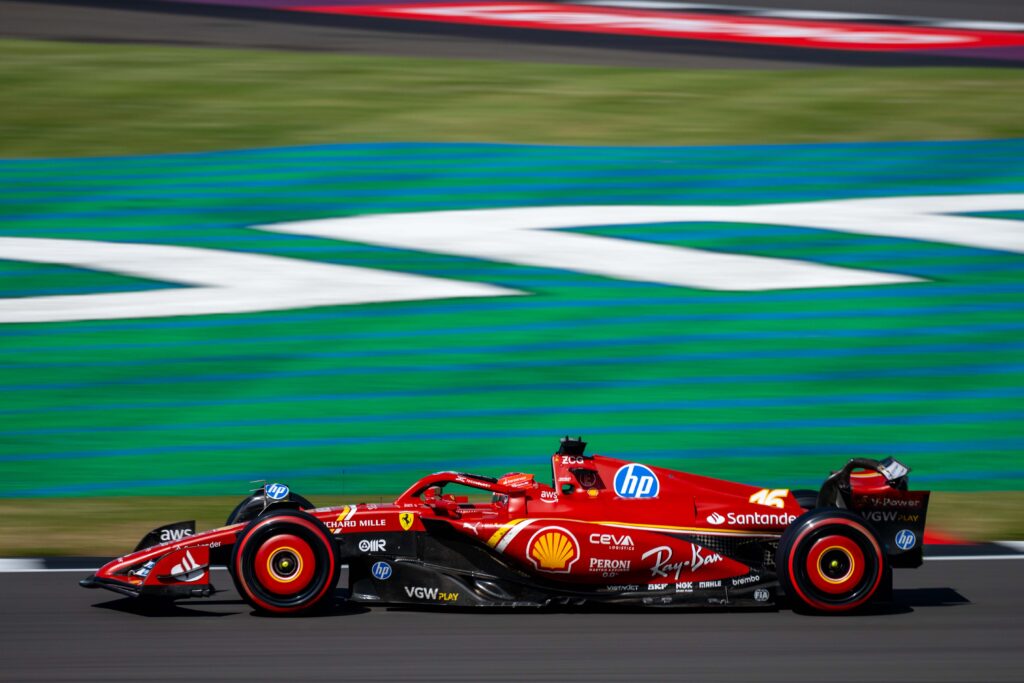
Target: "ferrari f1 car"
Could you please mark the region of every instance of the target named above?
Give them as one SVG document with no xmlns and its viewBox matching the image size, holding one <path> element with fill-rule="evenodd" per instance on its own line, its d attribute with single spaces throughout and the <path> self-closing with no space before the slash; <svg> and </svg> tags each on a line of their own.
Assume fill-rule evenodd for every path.
<svg viewBox="0 0 1024 683">
<path fill-rule="evenodd" d="M 928 492 L 908 490 L 908 468 L 894 460 L 854 459 L 828 477 L 818 491 L 761 488 L 598 455 L 584 455 L 585 441 L 566 437 L 553 457 L 551 486 L 521 472 L 497 478 L 454 472 L 439 472 L 419 480 L 390 504 L 360 504 L 317 508 L 282 484 L 267 484 L 239 504 L 221 528 L 197 534 L 193 522 L 179 522 L 150 531 L 133 552 L 110 562 L 80 584 L 137 597 L 175 599 L 210 596 L 210 565 L 226 565 L 240 595 L 258 612 L 285 615 L 306 613 L 333 603 L 339 596 L 363 604 L 528 607 L 563 604 L 606 603 L 640 606 L 773 607 L 784 601 L 802 612 L 850 612 L 890 593 L 893 568 L 920 567 Z M 343 565 L 348 567 L 345 591 L 337 591 Z M 473 489 L 485 503 L 451 491 Z"/>
</svg>

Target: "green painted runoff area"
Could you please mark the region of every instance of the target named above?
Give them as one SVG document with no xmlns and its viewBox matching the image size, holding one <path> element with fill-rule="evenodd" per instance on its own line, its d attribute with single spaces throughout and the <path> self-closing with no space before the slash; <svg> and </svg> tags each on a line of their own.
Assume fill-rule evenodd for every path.
<svg viewBox="0 0 1024 683">
<path fill-rule="evenodd" d="M 0 473 L 4 510 L 65 500 L 78 507 L 72 527 L 89 524 L 123 543 L 142 535 L 124 519 L 125 500 L 185 513 L 200 495 L 204 511 L 247 491 L 251 479 L 278 479 L 322 505 L 395 494 L 414 478 L 442 468 L 496 475 L 521 470 L 543 474 L 560 434 L 582 434 L 597 452 L 769 486 L 811 487 L 851 456 L 897 456 L 913 468 L 912 481 L 964 503 L 976 492 L 1024 490 L 1024 254 L 793 227 L 730 223 L 663 223 L 576 228 L 582 233 L 722 252 L 767 256 L 917 276 L 920 284 L 759 292 L 722 292 L 625 281 L 572 272 L 254 230 L 253 225 L 360 214 L 506 207 L 609 204 L 740 204 L 889 196 L 1024 193 L 1024 139 L 862 144 L 848 141 L 1024 137 L 1022 77 L 1011 69 L 913 69 L 701 72 L 0 41 L 0 89 L 20 105 L 0 111 L 0 236 L 136 242 L 258 253 L 486 283 L 526 291 L 526 296 L 325 307 L 253 314 L 7 325 L 0 328 Z M 63 266 L 0 261 L 0 298 L 145 290 L 176 285 Z M 26 539 L 9 513 L 0 524 L 0 553 L 83 550 L 68 537 Z M 1020 493 L 989 514 L 1002 534 L 1020 529 Z M 461 144 L 447 141 L 541 142 L 591 146 Z M 850 143 L 744 146 L 748 142 L 837 142 Z M 264 148 L 163 155 L 159 152 Z"/>
</svg>

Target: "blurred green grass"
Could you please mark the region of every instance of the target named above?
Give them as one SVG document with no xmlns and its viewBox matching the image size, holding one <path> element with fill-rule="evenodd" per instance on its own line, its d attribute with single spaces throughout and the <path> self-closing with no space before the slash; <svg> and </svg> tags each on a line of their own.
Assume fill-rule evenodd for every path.
<svg viewBox="0 0 1024 683">
<path fill-rule="evenodd" d="M 0 89 L 7 104 L 0 109 L 0 156 L 39 157 L 141 154 L 358 141 L 459 141 L 562 144 L 671 145 L 963 139 L 1018 137 L 1024 134 L 1024 70 L 988 68 L 845 68 L 784 71 L 672 70 L 458 60 L 365 57 L 316 53 L 0 40 Z"/>
</svg>

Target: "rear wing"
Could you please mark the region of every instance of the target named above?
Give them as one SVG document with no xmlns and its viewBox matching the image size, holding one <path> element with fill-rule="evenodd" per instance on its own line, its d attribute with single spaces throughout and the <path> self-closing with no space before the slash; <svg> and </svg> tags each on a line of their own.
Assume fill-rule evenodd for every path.
<svg viewBox="0 0 1024 683">
<path fill-rule="evenodd" d="M 845 508 L 860 514 L 872 525 L 884 547 L 891 567 L 911 568 L 921 566 L 926 516 L 930 491 L 909 491 L 909 468 L 891 457 L 881 461 L 865 458 L 853 458 L 840 470 L 831 474 L 821 486 L 816 506 Z"/>
</svg>

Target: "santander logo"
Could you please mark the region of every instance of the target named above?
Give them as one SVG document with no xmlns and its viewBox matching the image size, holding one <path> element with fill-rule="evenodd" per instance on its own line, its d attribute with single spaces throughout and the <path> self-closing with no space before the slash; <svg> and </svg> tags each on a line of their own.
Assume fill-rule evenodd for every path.
<svg viewBox="0 0 1024 683">
<path fill-rule="evenodd" d="M 708 523 L 716 526 L 726 523 L 730 526 L 737 526 L 782 527 L 786 526 L 796 519 L 796 515 L 787 512 L 771 513 L 754 512 L 750 513 L 741 513 L 727 512 L 725 517 L 714 511 L 706 518 Z"/>
</svg>

